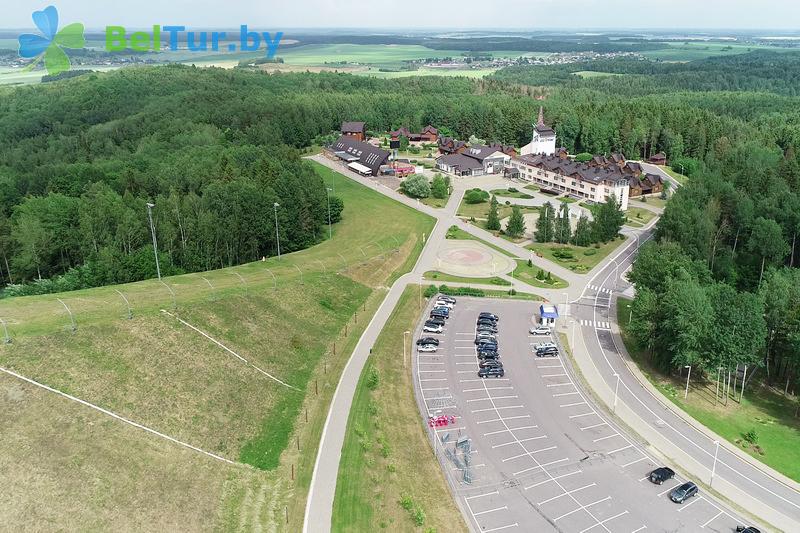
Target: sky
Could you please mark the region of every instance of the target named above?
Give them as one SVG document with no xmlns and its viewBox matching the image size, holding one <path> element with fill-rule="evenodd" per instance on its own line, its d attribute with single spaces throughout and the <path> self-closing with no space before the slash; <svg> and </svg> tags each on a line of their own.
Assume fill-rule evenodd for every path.
<svg viewBox="0 0 800 533">
<path fill-rule="evenodd" d="M 272 30 L 292 28 L 437 28 L 462 29 L 477 28 L 540 29 L 681 29 L 685 28 L 800 30 L 800 0 L 463 0 L 455 1 L 407 0 L 75 0 L 27 1 L 0 0 L 0 28 L 32 28 L 31 13 L 52 4 L 58 9 L 62 25 L 81 21 L 87 29 L 101 29 L 108 25 L 121 25 L 132 28 L 174 24 L 198 28 L 231 28 L 242 24 Z"/>
</svg>

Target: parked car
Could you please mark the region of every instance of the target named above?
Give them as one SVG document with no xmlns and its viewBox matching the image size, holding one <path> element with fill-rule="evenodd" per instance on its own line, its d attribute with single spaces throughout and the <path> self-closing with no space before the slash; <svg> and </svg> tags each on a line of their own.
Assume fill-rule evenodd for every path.
<svg viewBox="0 0 800 533">
<path fill-rule="evenodd" d="M 535 326 L 530 329 L 529 333 L 533 335 L 550 335 L 551 333 L 551 329 L 549 326 L 539 325 L 540 326 Z"/>
<path fill-rule="evenodd" d="M 500 354 L 496 351 L 488 350 L 486 351 L 482 351 L 478 352 L 477 356 L 479 360 L 496 360 L 500 358 Z"/>
<path fill-rule="evenodd" d="M 445 295 L 441 294 L 436 298 L 439 300 L 445 301 L 454 304 L 456 304 L 456 299 L 452 297 Z"/>
<path fill-rule="evenodd" d="M 477 347 L 479 351 L 498 351 L 498 345 L 496 341 L 489 339 L 481 339 L 478 343 Z"/>
<path fill-rule="evenodd" d="M 476 332 L 484 331 L 492 333 L 496 333 L 498 332 L 498 328 L 488 325 L 480 325 L 476 326 Z"/>
<path fill-rule="evenodd" d="M 428 324 L 426 323 L 423 328 L 423 331 L 429 333 L 442 333 L 444 328 L 440 325 L 436 324 Z"/>
<path fill-rule="evenodd" d="M 491 377 L 495 377 L 499 378 L 504 376 L 504 369 L 501 365 L 500 367 L 489 367 L 479 368 L 478 377 L 482 378 Z"/>
<path fill-rule="evenodd" d="M 482 312 L 479 314 L 479 318 L 488 318 L 494 321 L 499 321 L 499 316 L 495 314 L 488 312 Z"/>
<path fill-rule="evenodd" d="M 425 322 L 427 323 L 438 324 L 444 326 L 445 324 L 445 319 L 441 317 L 431 317 Z"/>
<path fill-rule="evenodd" d="M 649 476 L 649 480 L 653 483 L 660 485 L 665 481 L 669 480 L 675 476 L 675 472 L 671 469 L 667 467 L 660 467 L 650 472 Z"/>
<path fill-rule="evenodd" d="M 432 344 L 438 346 L 439 344 L 439 340 L 433 337 L 420 337 L 416 342 L 417 346 L 418 345 Z"/>
<path fill-rule="evenodd" d="M 752 526 L 737 526 L 736 528 L 736 532 L 739 533 L 761 533 L 760 530 Z"/>
<path fill-rule="evenodd" d="M 424 344 L 417 347 L 419 353 L 420 352 L 425 353 L 430 352 L 436 352 L 437 350 L 437 346 L 433 344 Z"/>
<path fill-rule="evenodd" d="M 686 482 L 670 492 L 670 498 L 673 502 L 682 504 L 688 499 L 697 495 L 699 490 L 696 484 L 692 482 Z"/>
<path fill-rule="evenodd" d="M 558 357 L 559 353 L 557 348 L 545 348 L 543 349 L 537 349 L 535 353 L 536 357 Z"/>
<path fill-rule="evenodd" d="M 497 327 L 497 322 L 493 320 L 486 318 L 480 318 L 476 321 L 476 325 L 489 325 L 495 327 Z"/>
<path fill-rule="evenodd" d="M 537 350 L 552 348 L 557 348 L 557 344 L 550 342 L 545 342 L 534 345 L 534 349 Z"/>
<path fill-rule="evenodd" d="M 455 307 L 455 304 L 442 300 L 437 300 L 434 305 L 436 307 L 445 307 L 451 310 Z"/>
<path fill-rule="evenodd" d="M 475 344 L 478 344 L 480 340 L 485 339 L 492 340 L 496 340 L 496 336 L 494 334 L 487 332 L 477 332 L 475 340 Z"/>
<path fill-rule="evenodd" d="M 430 317 L 433 318 L 438 318 L 447 319 L 449 318 L 449 314 L 450 313 L 435 309 L 430 312 Z"/>
<path fill-rule="evenodd" d="M 502 368 L 503 366 L 502 362 L 500 362 L 498 358 L 492 359 L 487 359 L 479 360 L 479 368 L 497 367 Z"/>
<path fill-rule="evenodd" d="M 434 306 L 432 310 L 433 311 L 441 312 L 445 313 L 449 316 L 450 310 L 451 309 L 445 306 Z"/>
</svg>

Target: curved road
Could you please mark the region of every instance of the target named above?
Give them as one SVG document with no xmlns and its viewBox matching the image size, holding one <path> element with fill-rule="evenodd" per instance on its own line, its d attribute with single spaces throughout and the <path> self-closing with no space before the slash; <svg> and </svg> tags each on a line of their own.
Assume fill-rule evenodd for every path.
<svg viewBox="0 0 800 533">
<path fill-rule="evenodd" d="M 628 241 L 616 255 L 605 260 L 587 275 L 580 275 L 535 256 L 531 257 L 533 263 L 552 272 L 570 283 L 569 289 L 560 291 L 526 288 L 517 280 L 517 289 L 537 293 L 553 301 L 571 301 L 568 312 L 576 326 L 581 326 L 582 342 L 576 349 L 576 361 L 597 395 L 608 403 L 619 376 L 617 413 L 634 431 L 696 478 L 708 483 L 714 461 L 715 438 L 711 432 L 692 421 L 650 386 L 630 361 L 617 332 L 614 293 L 628 288 L 621 275 L 632 263 L 639 245 L 651 237 L 654 221 L 640 231 L 627 230 Z M 452 225 L 522 258 L 530 257 L 530 251 L 464 222 L 454 215 L 467 185 L 459 182 L 445 209 L 434 209 L 402 195 L 370 179 L 354 174 L 319 154 L 312 159 L 381 193 L 437 219 L 436 227 L 428 239 L 413 270 L 396 280 L 364 332 L 344 370 L 334 395 L 323 431 L 308 496 L 303 532 L 328 532 L 330 528 L 339 462 L 351 404 L 356 386 L 370 349 L 407 285 L 420 282 L 423 274 L 435 264 L 437 246 L 445 237 L 448 228 Z M 719 450 L 713 484 L 714 489 L 757 516 L 786 531 L 800 531 L 800 492 L 798 485 L 723 443 Z"/>
</svg>

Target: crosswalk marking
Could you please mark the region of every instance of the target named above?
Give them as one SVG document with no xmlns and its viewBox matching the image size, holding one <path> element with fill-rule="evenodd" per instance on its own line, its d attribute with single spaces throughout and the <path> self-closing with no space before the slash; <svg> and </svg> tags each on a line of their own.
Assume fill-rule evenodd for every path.
<svg viewBox="0 0 800 533">
<path fill-rule="evenodd" d="M 612 290 L 604 287 L 600 287 L 593 285 L 589 284 L 588 287 L 590 289 L 600 293 L 612 294 L 613 292 Z"/>
<path fill-rule="evenodd" d="M 599 329 L 611 330 L 611 326 L 610 322 L 604 321 L 597 321 L 581 319 L 580 322 L 581 326 L 585 326 L 592 327 Z"/>
</svg>

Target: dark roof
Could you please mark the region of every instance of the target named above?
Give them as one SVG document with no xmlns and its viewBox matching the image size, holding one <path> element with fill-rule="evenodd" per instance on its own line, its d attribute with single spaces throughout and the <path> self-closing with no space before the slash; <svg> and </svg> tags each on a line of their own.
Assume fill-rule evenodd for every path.
<svg viewBox="0 0 800 533">
<path fill-rule="evenodd" d="M 460 169 L 482 169 L 483 167 L 481 161 L 461 153 L 455 153 L 453 154 L 449 154 L 443 155 L 437 158 L 437 162 L 443 162 L 449 166 L 456 167 Z"/>
<path fill-rule="evenodd" d="M 341 125 L 341 133 L 363 133 L 365 130 L 365 122 L 343 122 Z"/>
<path fill-rule="evenodd" d="M 376 176 L 380 167 L 389 158 L 389 152 L 365 142 L 359 141 L 343 134 L 339 139 L 332 144 L 331 149 L 337 152 L 341 152 L 349 156 L 357 156 L 358 162 L 370 168 Z"/>
<path fill-rule="evenodd" d="M 543 136 L 551 136 L 555 135 L 555 134 L 554 130 L 550 127 L 542 124 L 536 126 L 535 129 L 536 132 Z"/>
<path fill-rule="evenodd" d="M 449 137 L 439 137 L 437 142 L 440 147 L 454 151 L 462 147 L 466 146 L 466 142 L 457 140 L 453 138 Z"/>
<path fill-rule="evenodd" d="M 470 157 L 475 159 L 481 162 L 488 157 L 493 154 L 499 151 L 503 151 L 499 147 L 495 146 L 479 145 L 471 145 L 463 154 Z"/>
<path fill-rule="evenodd" d="M 516 158 L 529 165 L 562 175 L 576 178 L 585 181 L 593 183 L 599 183 L 607 181 L 612 181 L 627 180 L 629 176 L 625 175 L 616 165 L 610 165 L 606 167 L 594 166 L 569 160 L 562 159 L 556 155 L 526 155 Z"/>
<path fill-rule="evenodd" d="M 613 152 L 610 154 L 610 158 L 613 162 L 618 163 L 624 163 L 625 159 L 624 155 L 620 152 Z"/>
<path fill-rule="evenodd" d="M 434 134 L 438 135 L 438 129 L 430 125 L 425 126 L 422 131 L 423 134 L 428 133 Z"/>
<path fill-rule="evenodd" d="M 406 127 L 405 126 L 401 126 L 396 130 L 390 132 L 390 136 L 395 137 L 404 136 L 409 137 L 411 134 L 410 130 Z"/>
<path fill-rule="evenodd" d="M 491 142 L 488 146 L 493 149 L 506 153 L 512 152 L 516 153 L 516 148 L 512 145 L 508 144 L 504 144 L 496 142 Z"/>
</svg>

